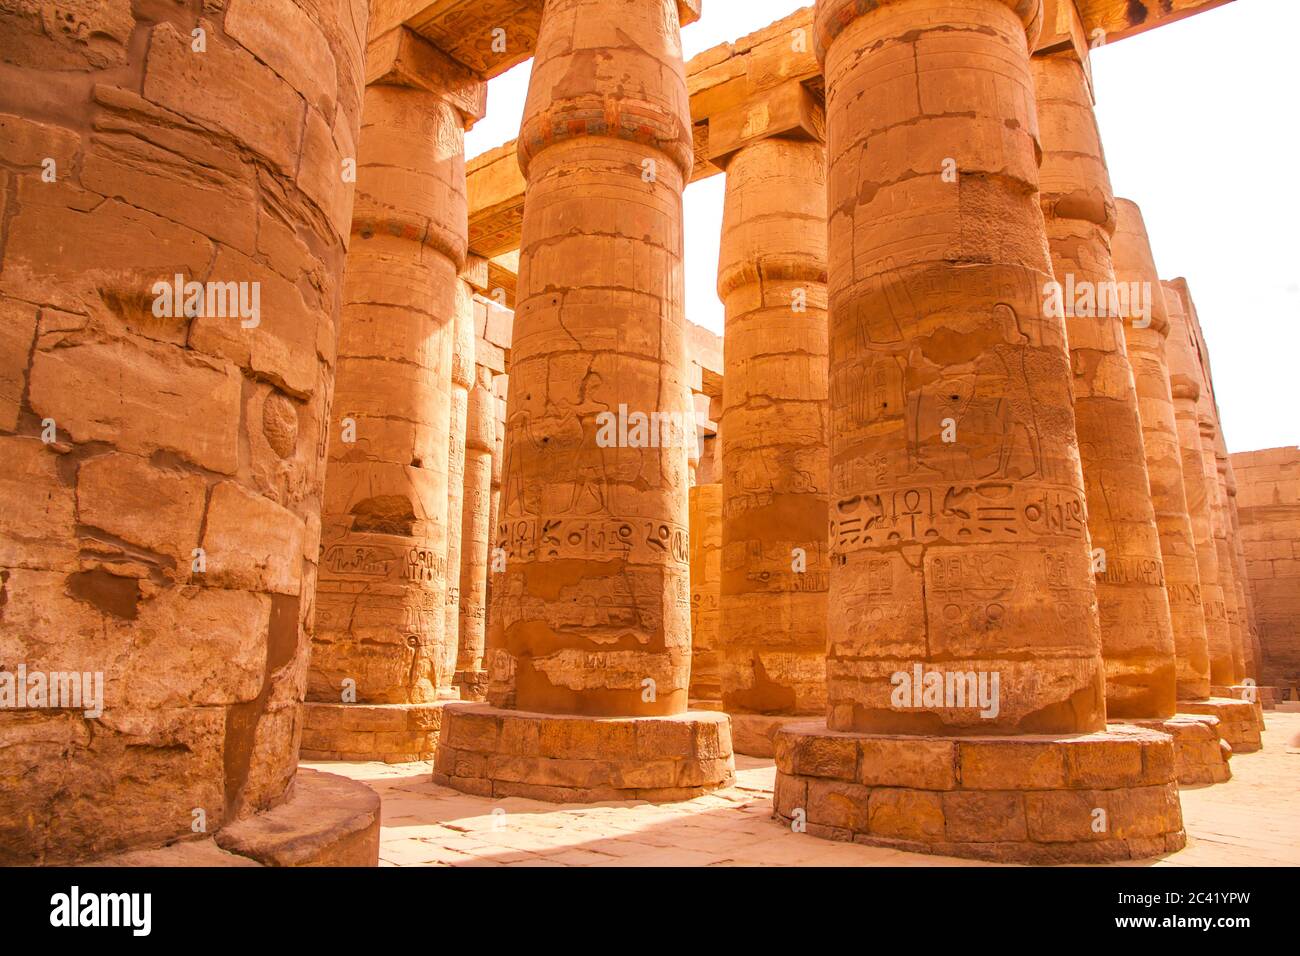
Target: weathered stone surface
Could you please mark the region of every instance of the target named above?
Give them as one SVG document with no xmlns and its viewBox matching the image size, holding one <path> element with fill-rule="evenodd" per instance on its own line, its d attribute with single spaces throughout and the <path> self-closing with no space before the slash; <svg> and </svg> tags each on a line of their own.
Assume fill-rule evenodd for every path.
<svg viewBox="0 0 1300 956">
<path fill-rule="evenodd" d="M 437 751 L 433 781 L 470 793 L 500 797 L 525 796 L 545 801 L 582 803 L 636 799 L 664 802 L 688 799 L 729 784 L 735 773 L 726 714 L 699 712 L 664 716 L 591 718 L 530 713 L 451 701 L 444 709 L 444 734 Z"/>
<path fill-rule="evenodd" d="M 1248 580 L 1255 605 L 1262 648 L 1261 680 L 1265 684 L 1277 684 L 1290 690 L 1300 679 L 1300 448 L 1285 447 L 1231 455 L 1239 489 L 1237 499 Z"/>
<path fill-rule="evenodd" d="M 825 151 L 823 142 L 771 138 L 741 148 L 727 161 L 727 190 L 717 288 L 726 310 L 722 421 L 722 567 L 718 645 L 722 704 L 732 715 L 811 715 L 825 710 L 826 593 L 830 568 L 826 531 L 829 478 L 827 461 Z M 751 753 L 745 735 L 737 735 L 742 752 Z"/>
<path fill-rule="evenodd" d="M 222 828 L 215 835 L 217 846 L 224 850 L 249 858 L 265 866 L 375 866 L 378 862 L 380 822 L 380 798 L 369 787 L 336 775 L 303 769 L 297 773 L 289 799 L 273 810 Z"/>
<path fill-rule="evenodd" d="M 496 401 L 493 391 L 493 373 L 488 367 L 476 363 L 474 382 L 469 394 L 465 444 L 464 496 L 462 505 L 461 568 L 459 603 L 459 642 L 456 668 L 462 699 L 482 700 L 486 693 L 485 657 L 489 569 L 491 564 L 492 530 L 491 522 L 493 457 L 496 450 Z M 475 310 L 488 308 L 483 302 L 475 302 Z"/>
<path fill-rule="evenodd" d="M 1110 245 L 1116 222 L 1115 205 L 1096 123 L 1085 65 L 1070 51 L 1032 59 L 1043 151 L 1040 197 L 1045 219 L 1058 299 L 1045 298 L 1065 319 L 1073 379 L 1074 407 L 1084 481 L 1106 677 L 1108 717 L 1171 717 L 1175 707 L 1175 647 L 1155 513 L 1133 372 L 1127 356 L 1123 325 L 1135 319 L 1118 308 Z M 1170 477 L 1182 480 L 1176 467 Z"/>
<path fill-rule="evenodd" d="M 0 665 L 102 678 L 102 706 L 45 707 L 38 703 L 0 713 L 0 858 L 7 863 L 61 863 L 168 844 L 280 805 L 295 774 L 318 545 L 324 404 L 331 390 L 344 241 L 335 222 L 352 200 L 339 158 L 360 124 L 360 52 L 368 5 L 360 0 L 323 4 L 301 0 L 219 3 L 189 26 L 154 4 L 20 1 L 0 11 L 6 73 L 0 96 L 0 425 L 5 463 L 0 524 Z"/>
<path fill-rule="evenodd" d="M 502 496 L 495 543 L 506 551 L 505 571 L 496 582 L 490 643 L 514 660 L 515 705 L 522 709 L 596 715 L 671 714 L 686 710 L 689 678 L 688 479 L 681 424 L 687 416 L 682 289 L 681 191 L 691 163 L 689 118 L 677 23 L 668 0 L 636 0 L 615 24 L 596 0 L 551 0 L 542 24 L 519 148 L 528 188 L 512 354 Z M 602 434 L 601 414 L 668 417 L 676 426 L 655 438 Z M 592 100 L 609 104 L 611 133 L 580 121 Z"/>
<path fill-rule="evenodd" d="M 450 549 L 453 527 L 458 536 L 461 516 L 448 505 L 462 479 L 455 449 L 463 441 L 464 405 L 454 411 L 456 331 L 465 325 L 466 293 L 458 276 L 465 263 L 465 203 L 462 117 L 442 95 L 395 85 L 368 87 L 358 166 L 358 190 L 346 278 L 328 472 L 322 516 L 322 560 L 308 697 L 322 706 L 307 708 L 309 750 L 368 759 L 386 742 L 396 748 L 390 756 L 429 753 L 437 736 L 330 726 L 330 713 L 347 714 L 350 705 L 423 705 L 451 695 L 457 648 L 454 595 L 459 583 L 458 557 Z"/>
<path fill-rule="evenodd" d="M 720 595 L 722 560 L 721 521 L 723 490 L 721 482 L 694 485 L 690 490 L 689 515 L 691 602 L 691 667 L 690 696 L 693 701 L 720 701 L 721 693 L 718 669 L 718 649 L 720 618 Z"/>
</svg>

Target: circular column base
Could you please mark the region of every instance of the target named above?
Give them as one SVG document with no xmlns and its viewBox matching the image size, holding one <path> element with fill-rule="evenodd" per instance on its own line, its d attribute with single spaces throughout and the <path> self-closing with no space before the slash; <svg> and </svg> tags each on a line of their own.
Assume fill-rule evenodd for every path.
<svg viewBox="0 0 1300 956">
<path fill-rule="evenodd" d="M 754 757 L 770 758 L 775 756 L 775 738 L 778 731 L 785 725 L 805 723 L 816 718 L 809 715 L 767 715 L 747 713 L 730 713 L 734 749 L 736 753 Z"/>
<path fill-rule="evenodd" d="M 1229 765 L 1232 749 L 1220 736 L 1218 718 L 1211 715 L 1177 714 L 1172 718 L 1147 720 L 1129 719 L 1115 723 L 1136 726 L 1170 735 L 1174 743 L 1176 779 L 1179 785 L 1184 786 L 1227 782 L 1232 775 Z"/>
<path fill-rule="evenodd" d="M 177 842 L 160 848 L 134 850 L 99 859 L 88 865 L 114 867 L 237 867 L 260 866 L 291 867 L 373 867 L 378 865 L 381 802 L 378 794 L 364 784 L 340 776 L 301 768 L 292 782 L 287 800 L 275 808 L 237 821 L 215 832 L 215 837 Z"/>
<path fill-rule="evenodd" d="M 904 850 L 999 862 L 1035 864 L 1096 863 L 1148 858 L 1180 850 L 1186 842 L 1175 775 L 1173 741 L 1165 734 L 1123 725 L 1093 734 L 1065 735 L 938 737 L 860 734 L 830 731 L 823 722 L 786 725 L 777 735 L 774 817 L 816 836 Z"/>
<path fill-rule="evenodd" d="M 1222 697 L 1213 697 L 1197 701 L 1181 700 L 1176 703 L 1179 714 L 1212 715 L 1219 719 L 1219 733 L 1222 739 L 1230 745 L 1234 754 L 1254 753 L 1262 748 L 1262 712 L 1258 705 L 1245 701 Z"/>
<path fill-rule="evenodd" d="M 492 797 L 519 796 L 560 804 L 626 800 L 669 802 L 689 799 L 732 784 L 735 772 L 728 715 L 716 712 L 689 712 L 673 716 L 601 718 L 505 710 L 478 703 L 449 703 L 445 709 L 442 735 L 436 758 L 433 782 L 468 793 Z"/>
<path fill-rule="evenodd" d="M 443 719 L 443 709 L 448 701 L 413 704 L 352 704 L 309 702 L 304 703 L 304 727 L 299 760 L 327 760 L 380 761 L 396 763 L 433 759 Z"/>
</svg>

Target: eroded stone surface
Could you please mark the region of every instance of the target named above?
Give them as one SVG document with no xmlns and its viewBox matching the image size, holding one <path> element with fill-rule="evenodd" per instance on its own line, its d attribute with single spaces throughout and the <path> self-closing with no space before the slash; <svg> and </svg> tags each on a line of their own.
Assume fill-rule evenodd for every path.
<svg viewBox="0 0 1300 956">
<path fill-rule="evenodd" d="M 827 459 L 825 148 L 823 142 L 774 137 L 747 144 L 726 161 L 727 185 L 717 291 L 726 308 L 722 421 L 722 556 L 718 650 L 722 705 L 734 717 L 819 714 L 824 711 L 827 602 L 830 560 L 826 537 L 829 479 Z M 750 738 L 736 737 L 740 752 L 765 755 L 771 750 L 749 748 Z"/>
<path fill-rule="evenodd" d="M 281 804 L 294 775 L 318 546 L 325 404 L 334 384 L 333 356 L 352 187 L 339 173 L 360 123 L 360 67 L 368 4 L 240 0 L 206 7 L 201 16 L 115 0 L 104 3 L 18 3 L 0 11 L 7 73 L 0 90 L 0 427 L 6 448 L 0 545 L 5 612 L 0 620 L 0 668 L 101 674 L 102 715 L 80 707 L 3 709 L 0 719 L 0 862 L 60 864 L 188 837 L 199 813 L 210 831 Z M 196 51 L 191 26 L 204 28 L 206 47 Z"/>
</svg>

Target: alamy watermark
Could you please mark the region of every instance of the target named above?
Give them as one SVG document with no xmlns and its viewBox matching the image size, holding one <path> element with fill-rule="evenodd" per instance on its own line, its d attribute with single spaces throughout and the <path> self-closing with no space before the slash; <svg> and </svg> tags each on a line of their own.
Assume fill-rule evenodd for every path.
<svg viewBox="0 0 1300 956">
<path fill-rule="evenodd" d="M 617 412 L 603 411 L 596 416 L 597 427 L 596 444 L 602 448 L 687 448 L 687 440 L 697 441 L 696 417 L 694 412 L 651 412 L 629 411 L 627 404 L 619 404 Z"/>
<path fill-rule="evenodd" d="M 1045 318 L 1083 318 L 1116 317 L 1133 320 L 1134 328 L 1148 328 L 1152 320 L 1152 287 L 1150 282 L 1117 282 L 1113 280 L 1099 283 L 1086 280 L 1076 281 L 1074 274 L 1066 274 L 1064 283 L 1051 280 L 1043 285 L 1043 309 Z"/>
<path fill-rule="evenodd" d="M 239 318 L 241 327 L 248 329 L 257 327 L 260 323 L 260 281 L 205 282 L 191 281 L 186 282 L 182 274 L 176 274 L 172 280 L 160 280 L 152 286 L 151 291 L 155 297 L 152 308 L 153 315 L 158 318 Z"/>
<path fill-rule="evenodd" d="M 20 664 L 16 672 L 0 671 L 0 709 L 57 709 L 82 710 L 85 717 L 93 719 L 102 716 L 104 677 L 102 672 L 28 671 L 25 664 Z"/>
<path fill-rule="evenodd" d="M 896 710 L 917 709 L 972 709 L 979 708 L 981 718 L 995 719 L 1000 711 L 1000 672 L 971 671 L 961 672 L 927 671 L 917 662 L 911 672 L 897 671 L 890 678 L 895 690 L 891 693 L 891 707 Z"/>
</svg>

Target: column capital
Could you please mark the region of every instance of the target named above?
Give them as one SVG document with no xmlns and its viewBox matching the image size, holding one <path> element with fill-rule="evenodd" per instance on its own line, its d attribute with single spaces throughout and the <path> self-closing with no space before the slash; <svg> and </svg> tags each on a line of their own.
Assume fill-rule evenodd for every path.
<svg viewBox="0 0 1300 956">
<path fill-rule="evenodd" d="M 555 142 L 586 137 L 617 139 L 654 149 L 669 156 L 688 180 L 694 167 L 692 122 L 681 57 L 680 37 L 668 0 L 642 0 L 626 6 L 620 19 L 610 18 L 602 0 L 547 0 L 524 116 L 517 145 L 520 167 L 526 178 L 533 158 Z"/>
<path fill-rule="evenodd" d="M 814 24 L 815 49 L 818 60 L 824 64 L 826 54 L 831 44 L 850 24 L 864 15 L 889 5 L 896 4 L 900 0 L 817 0 Z M 1035 48 L 1042 28 L 1043 10 L 1043 0 L 994 0 L 1005 4 L 1014 11 L 1025 25 L 1027 41 L 1030 51 Z"/>
<path fill-rule="evenodd" d="M 427 40 L 405 26 L 397 26 L 369 42 L 366 55 L 366 85 L 401 86 L 436 94 L 446 99 L 459 115 L 464 129 L 469 130 L 486 114 L 487 84 L 468 68 L 448 56 Z"/>
</svg>

